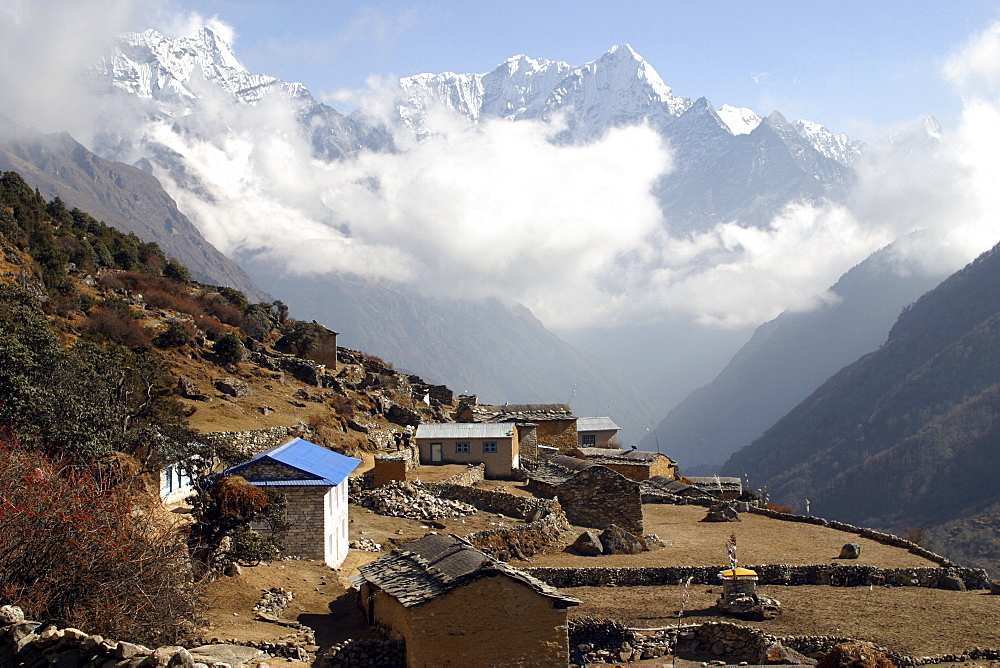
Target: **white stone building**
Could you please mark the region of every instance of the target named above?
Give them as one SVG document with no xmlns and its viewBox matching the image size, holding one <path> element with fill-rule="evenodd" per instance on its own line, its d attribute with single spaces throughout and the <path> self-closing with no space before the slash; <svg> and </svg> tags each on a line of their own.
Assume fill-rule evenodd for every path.
<svg viewBox="0 0 1000 668">
<path fill-rule="evenodd" d="M 225 473 L 242 476 L 253 485 L 283 494 L 286 500 L 286 519 L 291 526 L 284 538 L 284 555 L 324 561 L 331 567 L 339 567 L 348 553 L 348 501 L 347 478 L 362 460 L 343 455 L 299 438 L 295 438 L 287 442 L 259 453 L 248 461 L 229 468 Z"/>
</svg>

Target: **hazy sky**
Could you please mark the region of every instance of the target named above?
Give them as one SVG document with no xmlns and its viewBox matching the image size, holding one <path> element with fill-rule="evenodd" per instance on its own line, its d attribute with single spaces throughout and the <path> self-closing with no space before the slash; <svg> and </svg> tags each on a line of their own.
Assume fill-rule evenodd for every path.
<svg viewBox="0 0 1000 668">
<path fill-rule="evenodd" d="M 370 75 L 406 76 L 422 72 L 487 72 L 507 58 L 520 53 L 578 65 L 596 59 L 614 44 L 628 43 L 651 64 L 676 94 L 692 98 L 705 96 L 716 105 L 747 106 L 764 115 L 777 108 L 790 118 L 805 118 L 862 138 L 871 133 L 870 124 L 885 125 L 933 114 L 949 125 L 957 118 L 962 106 L 941 76 L 941 64 L 962 42 L 1000 18 L 1000 4 L 994 0 L 839 0 L 834 2 L 806 0 L 603 1 L 591 0 L 550 1 L 496 0 L 362 2 L 319 0 L 298 1 L 180 0 L 164 4 L 172 9 L 218 17 L 236 29 L 236 51 L 251 72 L 265 72 L 285 80 L 302 82 L 319 97 L 343 89 L 359 89 Z"/>
</svg>

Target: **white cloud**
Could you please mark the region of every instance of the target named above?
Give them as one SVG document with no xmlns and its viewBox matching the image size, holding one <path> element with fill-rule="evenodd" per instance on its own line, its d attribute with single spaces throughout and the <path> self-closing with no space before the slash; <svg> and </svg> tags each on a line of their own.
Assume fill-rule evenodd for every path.
<svg viewBox="0 0 1000 668">
<path fill-rule="evenodd" d="M 957 89 L 960 93 L 972 93 L 978 95 L 988 92 L 996 92 L 1000 83 L 1000 23 L 995 23 L 983 31 L 971 37 L 963 46 L 946 61 L 943 68 L 944 75 Z"/>
</svg>

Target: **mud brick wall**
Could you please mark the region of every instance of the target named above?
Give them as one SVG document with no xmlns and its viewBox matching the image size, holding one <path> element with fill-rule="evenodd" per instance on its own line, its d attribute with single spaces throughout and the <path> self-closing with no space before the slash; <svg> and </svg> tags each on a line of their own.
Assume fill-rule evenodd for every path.
<svg viewBox="0 0 1000 668">
<path fill-rule="evenodd" d="M 638 483 L 604 466 L 593 466 L 579 472 L 557 487 L 558 500 L 570 523 L 579 526 L 604 529 L 613 524 L 639 535 L 643 534 L 643 520 L 640 487 Z"/>
</svg>

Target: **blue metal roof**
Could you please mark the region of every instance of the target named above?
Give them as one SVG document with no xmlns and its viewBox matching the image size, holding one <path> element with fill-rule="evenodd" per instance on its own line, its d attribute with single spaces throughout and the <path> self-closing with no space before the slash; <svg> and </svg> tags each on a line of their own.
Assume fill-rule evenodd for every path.
<svg viewBox="0 0 1000 668">
<path fill-rule="evenodd" d="M 263 459 L 268 459 L 313 476 L 314 479 L 247 479 L 252 483 L 264 485 L 287 486 L 310 486 L 325 485 L 334 486 L 340 484 L 360 464 L 361 460 L 343 455 L 300 438 L 295 438 L 283 444 L 258 453 L 248 461 L 229 468 L 226 473 L 236 473 L 240 470 L 258 462 Z"/>
</svg>

